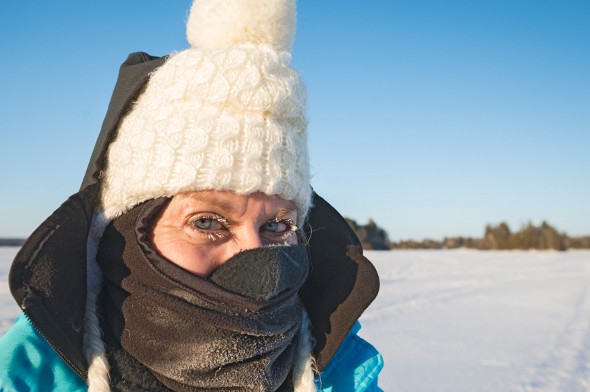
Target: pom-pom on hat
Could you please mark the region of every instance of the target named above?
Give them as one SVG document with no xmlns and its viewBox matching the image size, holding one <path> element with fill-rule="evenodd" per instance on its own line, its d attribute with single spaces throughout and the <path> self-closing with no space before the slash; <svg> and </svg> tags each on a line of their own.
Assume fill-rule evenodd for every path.
<svg viewBox="0 0 590 392">
<path fill-rule="evenodd" d="M 295 0 L 196 0 L 192 6 L 187 25 L 187 37 L 192 47 L 173 55 L 152 74 L 144 91 L 120 124 L 118 132 L 107 153 L 107 166 L 102 176 L 101 208 L 107 221 L 115 218 L 143 201 L 164 196 L 172 196 L 180 192 L 202 190 L 227 190 L 242 194 L 258 192 L 279 196 L 296 204 L 301 224 L 312 204 L 307 146 L 306 93 L 298 73 L 290 67 L 290 53 L 295 31 Z"/>
<path fill-rule="evenodd" d="M 257 44 L 267 44 L 271 46 L 277 51 L 290 51 L 293 43 L 296 27 L 296 13 L 295 0 L 278 1 L 274 0 L 210 0 L 208 1 L 195 1 L 192 6 L 187 25 L 187 39 L 193 48 L 210 49 L 217 49 L 237 46 L 244 43 Z"/>
</svg>

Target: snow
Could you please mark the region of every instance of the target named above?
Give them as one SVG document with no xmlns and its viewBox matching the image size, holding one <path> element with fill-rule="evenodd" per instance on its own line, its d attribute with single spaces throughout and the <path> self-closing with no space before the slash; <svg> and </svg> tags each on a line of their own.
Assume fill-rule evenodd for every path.
<svg viewBox="0 0 590 392">
<path fill-rule="evenodd" d="M 564 391 L 573 392 L 590 390 L 590 251 L 546 252 L 484 252 L 465 250 L 447 251 L 370 251 L 365 254 L 375 265 L 381 277 L 381 290 L 378 297 L 361 318 L 362 328 L 359 334 L 372 343 L 384 355 L 385 367 L 380 377 L 380 386 L 386 391 L 454 391 Z M 10 263 L 19 248 L 0 248 L 0 335 L 6 331 L 20 312 L 8 292 L 7 276 Z"/>
<path fill-rule="evenodd" d="M 386 362 L 380 385 L 387 391 L 589 391 L 590 384 L 590 252 L 489 252 L 467 251 L 397 251 L 393 252 L 366 252 L 367 257 L 373 261 L 381 277 L 380 295 L 360 319 L 363 326 L 362 335 L 382 352 Z"/>
<path fill-rule="evenodd" d="M 8 276 L 10 265 L 20 247 L 4 247 L 0 246 L 0 336 L 6 332 L 13 324 L 17 317 L 20 313 L 20 309 L 10 294 L 8 283 Z"/>
</svg>

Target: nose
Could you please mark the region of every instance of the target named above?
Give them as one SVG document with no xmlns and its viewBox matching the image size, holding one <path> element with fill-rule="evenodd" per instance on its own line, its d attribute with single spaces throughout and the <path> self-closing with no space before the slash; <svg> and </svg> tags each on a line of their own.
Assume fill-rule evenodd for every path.
<svg viewBox="0 0 590 392">
<path fill-rule="evenodd" d="M 258 229 L 254 227 L 248 227 L 243 230 L 238 237 L 236 244 L 236 253 L 247 250 L 252 249 L 258 248 L 264 246 L 264 242 Z"/>
</svg>

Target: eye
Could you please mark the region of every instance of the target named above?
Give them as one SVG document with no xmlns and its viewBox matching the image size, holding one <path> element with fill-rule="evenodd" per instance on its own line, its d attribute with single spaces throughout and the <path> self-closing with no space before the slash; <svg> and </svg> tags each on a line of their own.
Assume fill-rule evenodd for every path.
<svg viewBox="0 0 590 392">
<path fill-rule="evenodd" d="M 219 218 L 211 217 L 200 217 L 190 222 L 190 225 L 197 229 L 206 230 L 210 230 L 214 231 L 217 230 L 221 230 L 225 228 L 224 224 L 220 220 Z"/>
<path fill-rule="evenodd" d="M 261 231 L 273 234 L 281 234 L 294 231 L 297 229 L 293 221 L 286 219 L 284 220 L 276 220 L 270 221 L 266 223 L 262 226 Z"/>
<path fill-rule="evenodd" d="M 219 215 L 207 215 L 201 214 L 195 216 L 190 220 L 188 222 L 189 227 L 191 228 L 191 232 L 195 237 L 192 238 L 204 238 L 208 240 L 217 241 L 228 237 L 230 225 L 228 221 L 223 217 Z"/>
</svg>

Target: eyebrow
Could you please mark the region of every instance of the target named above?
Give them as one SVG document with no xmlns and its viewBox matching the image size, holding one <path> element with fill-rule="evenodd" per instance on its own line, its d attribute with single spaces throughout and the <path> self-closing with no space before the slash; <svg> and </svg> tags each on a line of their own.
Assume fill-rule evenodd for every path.
<svg viewBox="0 0 590 392">
<path fill-rule="evenodd" d="M 293 204 L 288 207 L 282 207 L 278 210 L 276 215 L 276 219 L 283 219 L 285 215 L 286 215 L 291 212 L 295 212 L 296 210 L 296 208 L 294 204 Z"/>
</svg>

